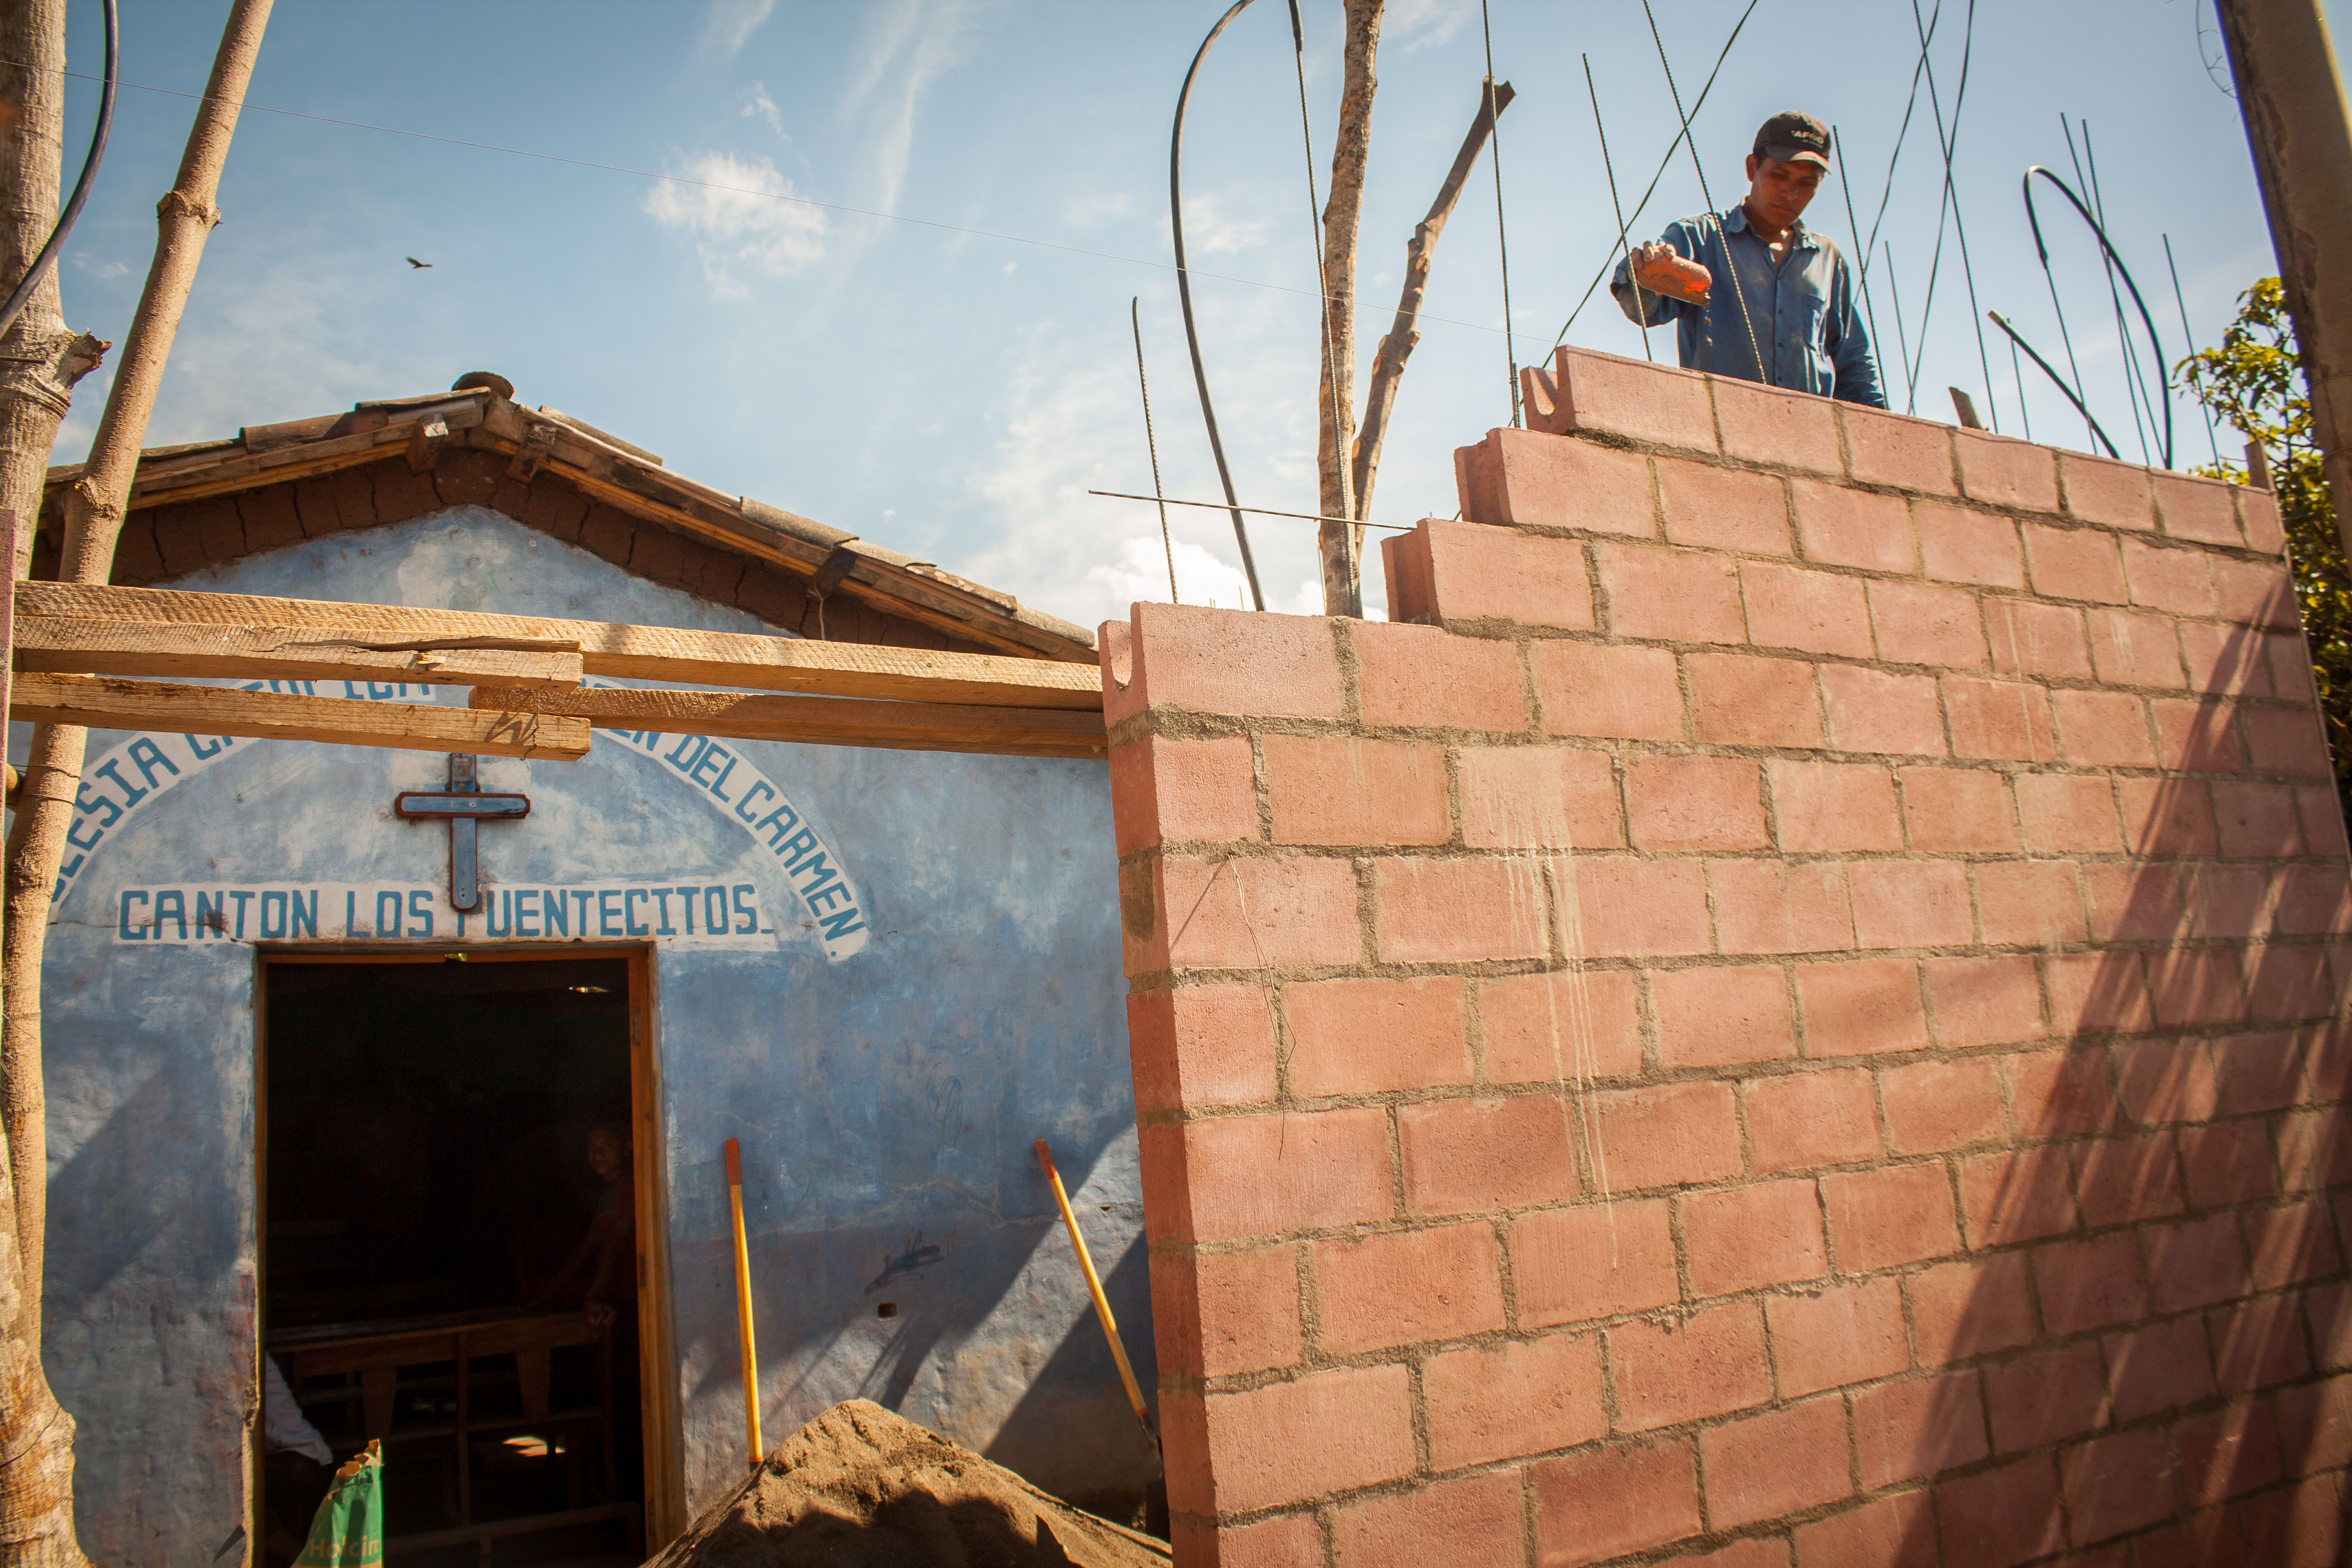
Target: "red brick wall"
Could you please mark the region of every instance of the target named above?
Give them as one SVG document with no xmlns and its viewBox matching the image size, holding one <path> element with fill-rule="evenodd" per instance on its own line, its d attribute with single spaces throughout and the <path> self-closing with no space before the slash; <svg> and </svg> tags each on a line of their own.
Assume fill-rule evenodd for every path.
<svg viewBox="0 0 2352 1568">
<path fill-rule="evenodd" d="M 1428 521 L 1385 553 L 1394 625 L 1144 606 L 1103 631 L 1136 1088 L 1178 1560 L 1192 1564 L 1573 1564 L 1671 1557 L 1730 1568 L 2336 1561 L 2352 1422 L 2347 1038 L 2336 1016 L 2352 977 L 2345 837 L 2267 496 L 1599 355 L 1571 354 L 1528 387 L 1540 431 L 1499 431 L 1461 455 L 1464 521 Z"/>
</svg>

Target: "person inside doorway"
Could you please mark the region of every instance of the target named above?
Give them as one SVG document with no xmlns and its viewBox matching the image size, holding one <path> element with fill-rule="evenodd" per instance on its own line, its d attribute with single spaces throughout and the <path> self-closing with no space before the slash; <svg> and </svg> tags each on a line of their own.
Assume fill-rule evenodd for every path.
<svg viewBox="0 0 2352 1568">
<path fill-rule="evenodd" d="M 1676 322 L 1679 363 L 1688 368 L 1884 409 L 1887 404 L 1857 300 L 1853 268 L 1832 240 L 1806 227 L 1801 219 L 1830 166 L 1831 135 L 1822 121 L 1808 114 L 1783 111 L 1760 126 L 1745 166 L 1750 187 L 1738 206 L 1676 221 L 1660 239 L 1634 247 L 1616 270 L 1610 288 L 1627 316 L 1643 327 Z"/>
<path fill-rule="evenodd" d="M 299 1554 L 319 1508 L 331 1487 L 335 1470 L 332 1449 L 302 1411 L 275 1358 L 265 1354 L 263 1399 L 264 1456 L 267 1514 L 263 1557 L 268 1568 L 287 1568 Z"/>
<path fill-rule="evenodd" d="M 602 1125 L 591 1131 L 587 1142 L 587 1163 L 604 1184 L 589 1227 L 575 1248 L 530 1304 L 538 1307 L 563 1298 L 575 1275 L 590 1270 L 582 1302 L 590 1322 L 599 1328 L 610 1327 L 622 1317 L 634 1317 L 636 1296 L 635 1201 L 631 1144 L 625 1130 Z"/>
<path fill-rule="evenodd" d="M 535 1308 L 579 1299 L 590 1323 L 604 1332 L 612 1395 L 616 1408 L 635 1411 L 642 1404 L 637 1331 L 636 1202 L 631 1142 L 625 1128 L 608 1124 L 592 1129 L 586 1145 L 587 1162 L 603 1185 L 585 1235 L 530 1305 Z M 614 1459 L 622 1496 L 643 1496 L 642 1432 L 635 1422 L 619 1427 Z M 573 1281 L 584 1271 L 588 1280 L 580 1297 L 572 1297 Z"/>
</svg>

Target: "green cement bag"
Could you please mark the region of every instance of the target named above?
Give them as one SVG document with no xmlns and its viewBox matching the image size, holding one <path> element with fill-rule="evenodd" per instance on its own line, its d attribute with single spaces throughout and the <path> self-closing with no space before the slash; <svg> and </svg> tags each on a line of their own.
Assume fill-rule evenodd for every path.
<svg viewBox="0 0 2352 1568">
<path fill-rule="evenodd" d="M 294 1568 L 377 1568 L 383 1561 L 383 1462 L 378 1440 L 371 1439 L 366 1452 L 340 1468 L 328 1494 L 320 1506 L 304 1547 L 294 1562 Z"/>
</svg>

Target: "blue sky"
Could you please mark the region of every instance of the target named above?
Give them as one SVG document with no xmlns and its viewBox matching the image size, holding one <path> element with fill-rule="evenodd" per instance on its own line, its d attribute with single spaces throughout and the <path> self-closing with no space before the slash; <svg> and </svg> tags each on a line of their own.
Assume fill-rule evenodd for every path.
<svg viewBox="0 0 2352 1568">
<path fill-rule="evenodd" d="M 443 142 L 249 109 L 239 126 L 212 237 L 149 439 L 160 445 L 445 386 L 463 370 L 499 370 L 528 403 L 558 407 L 658 452 L 679 472 L 851 529 L 1088 625 L 1169 592 L 1153 509 L 1084 493 L 1150 489 L 1128 312 L 1138 296 L 1167 494 L 1216 495 L 1168 264 L 1167 134 L 1177 88 L 1219 0 L 877 0 L 351 5 L 282 0 L 253 83 L 250 104 L 453 139 Z M 2031 163 L 2074 174 L 2059 115 L 2089 121 L 2112 233 L 2147 296 L 2168 359 L 2182 343 L 2161 237 L 2169 234 L 2194 333 L 2213 342 L 2245 284 L 2274 268 L 2236 107 L 2200 58 L 2219 47 L 2195 0 L 1984 1 L 1944 0 L 1932 55 L 1947 123 L 1969 47 L 1953 168 L 1980 306 L 2000 310 L 2063 367 L 2059 331 L 2017 192 Z M 1307 187 L 1288 23 L 1280 0 L 1260 0 L 1231 26 L 1204 69 L 1186 133 L 1187 220 L 1206 362 L 1244 503 L 1312 511 L 1316 327 Z M 1641 5 L 1488 0 L 1496 72 L 1518 89 L 1501 130 L 1515 359 L 1540 361 L 1617 234 L 1579 55 L 1590 55 L 1620 186 L 1629 205 L 1657 169 L 1677 123 Z M 1903 403 L 1892 296 L 1916 340 L 1937 241 L 1943 170 L 1924 89 L 1891 185 L 1886 174 L 1920 52 L 1909 1 L 1759 0 L 1695 124 L 1717 204 L 1731 204 L 1755 125 L 1792 106 L 1838 124 L 1864 231 L 1887 195 L 1872 282 L 1886 372 Z M 1376 521 L 1454 512 L 1451 451 L 1509 418 L 1493 185 L 1484 164 L 1446 231 L 1378 481 Z M 1475 110 L 1485 60 L 1477 0 L 1391 0 L 1360 260 L 1360 359 L 1366 363 L 1392 311 L 1404 248 Z M 62 272 L 68 321 L 119 342 L 131 316 L 193 102 L 126 89 L 109 159 Z M 2106 284 L 2086 229 L 2043 204 L 2065 317 L 2096 415 L 2128 456 L 2139 454 Z M 186 93 L 202 88 L 224 5 L 123 0 L 125 81 Z M 1916 372 L 1918 412 L 1948 420 L 1950 383 L 1987 395 L 1956 237 L 1948 229 Z M 1238 603 L 1237 552 L 1222 512 L 1171 511 L 1183 599 Z M 1252 541 L 1273 608 L 1318 610 L 1311 524 L 1254 519 Z M 1687 104 L 1748 0 L 1677 0 L 1658 16 Z M 1327 185 L 1341 26 L 1339 0 L 1303 0 L 1318 188 Z M 1633 230 L 1643 237 L 1702 204 L 1687 154 L 1677 155 Z M 2085 430 L 2029 364 L 2023 408 L 2037 439 L 2083 445 Z M 1597 294 L 1568 340 L 1638 355 L 1641 335 Z M 1988 326 L 1992 405 L 2005 431 L 2021 430 L 2008 353 Z M 93 376 L 58 439 L 58 461 L 83 456 L 105 391 Z M 2176 409 L 2178 464 L 2210 459 L 2206 426 L 2184 399 Z M 96 7 L 73 6 L 72 69 L 98 68 Z M 95 88 L 71 83 L 68 180 L 86 136 Z M 1832 183 L 1808 216 L 1851 249 L 1843 196 Z"/>
</svg>

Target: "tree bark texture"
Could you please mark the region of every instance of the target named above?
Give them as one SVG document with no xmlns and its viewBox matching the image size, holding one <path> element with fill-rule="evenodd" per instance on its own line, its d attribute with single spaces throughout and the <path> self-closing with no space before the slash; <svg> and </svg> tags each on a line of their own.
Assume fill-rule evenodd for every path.
<svg viewBox="0 0 2352 1568">
<path fill-rule="evenodd" d="M 58 1405 L 42 1371 L 38 1333 L 26 1333 L 19 1327 L 26 1318 L 37 1319 L 38 1275 L 26 1268 L 16 1240 L 16 1192 L 6 1168 L 0 1167 L 0 1564 L 9 1568 L 89 1568 L 75 1536 L 71 1484 L 74 1422 Z"/>
<path fill-rule="evenodd" d="M 65 0 L 16 0 L 0 7 L 0 59 L 22 65 L 0 65 L 0 291 L 14 288 L 47 240 L 59 211 L 65 89 Z M 107 344 L 65 325 L 56 268 L 52 268 L 0 342 L 0 510 L 14 509 L 23 522 L 16 541 L 16 577 L 27 571 L 47 467 L 58 426 L 68 409 L 73 384 L 97 365 Z"/>
<path fill-rule="evenodd" d="M 1495 86 L 1491 98 L 1483 83 L 1473 123 L 1434 201 L 1408 243 L 1404 278 L 1391 329 L 1380 343 L 1369 379 L 1364 417 L 1352 452 L 1352 493 L 1359 518 L 1369 518 L 1381 449 L 1404 364 L 1418 342 L 1417 321 L 1438 240 L 1497 118 L 1516 95 L 1508 82 Z"/>
<path fill-rule="evenodd" d="M 1384 0 L 1346 0 L 1342 92 L 1328 196 L 1323 216 L 1324 342 L 1318 395 L 1318 510 L 1326 517 L 1360 518 L 1364 515 L 1352 491 L 1349 455 L 1353 433 L 1354 381 L 1353 318 L 1357 247 L 1373 100 L 1377 87 L 1376 58 Z M 1360 617 L 1360 528 L 1326 521 L 1318 527 L 1327 614 Z"/>
<path fill-rule="evenodd" d="M 2347 550 L 2352 550 L 2352 273 L 2345 260 L 2352 247 L 2352 122 L 2320 0 L 2220 0 L 2217 7 L 2297 342 L 2302 352 L 2315 431 Z"/>
<path fill-rule="evenodd" d="M 36 731 L 7 848 L 5 932 L 0 939 L 0 988 L 5 990 L 5 1018 L 0 1033 L 10 1171 L 11 1245 L 0 1257 L 0 1296 L 16 1303 L 0 1343 L 0 1370 L 12 1406 L 0 1414 L 0 1464 L 14 1468 L 13 1429 L 21 1419 L 41 1423 L 26 1436 L 25 1485 L 11 1485 L 8 1469 L 0 1469 L 0 1566 L 82 1563 L 70 1531 L 70 1423 L 43 1416 L 35 1403 L 18 1403 L 17 1368 L 47 1395 L 39 1367 L 40 1289 L 44 1254 L 46 1165 L 39 987 L 50 891 L 58 874 L 84 755 L 86 731 L 77 727 L 42 727 Z M 215 203 L 223 166 L 271 7 L 271 0 L 235 0 L 174 184 L 160 203 L 157 247 L 85 472 L 68 491 L 61 579 L 100 584 L 108 580 L 142 447 L 176 331 L 210 229 L 220 220 Z M 58 182 L 53 173 L 47 189 L 53 205 Z"/>
<path fill-rule="evenodd" d="M 37 1048 L 25 1074 L 0 1037 L 0 1133 L 5 1133 L 7 1158 L 0 1163 L 0 1564 L 9 1568 L 87 1568 L 75 1531 L 72 1487 L 74 1422 L 55 1399 L 41 1362 L 41 1268 L 37 1245 L 45 1212 L 46 1146 Z M 65 0 L 20 0 L 0 7 L 0 59 L 16 63 L 0 67 L 0 290 L 14 289 L 46 242 L 58 215 L 64 111 Z M 14 577 L 24 575 L 29 562 L 48 459 L 76 381 L 96 365 L 106 345 L 65 326 L 54 268 L 0 339 L 0 515 L 7 521 Z M 34 1253 L 28 1259 L 20 1240 L 26 1217 L 21 1172 L 29 1172 Z"/>
</svg>

